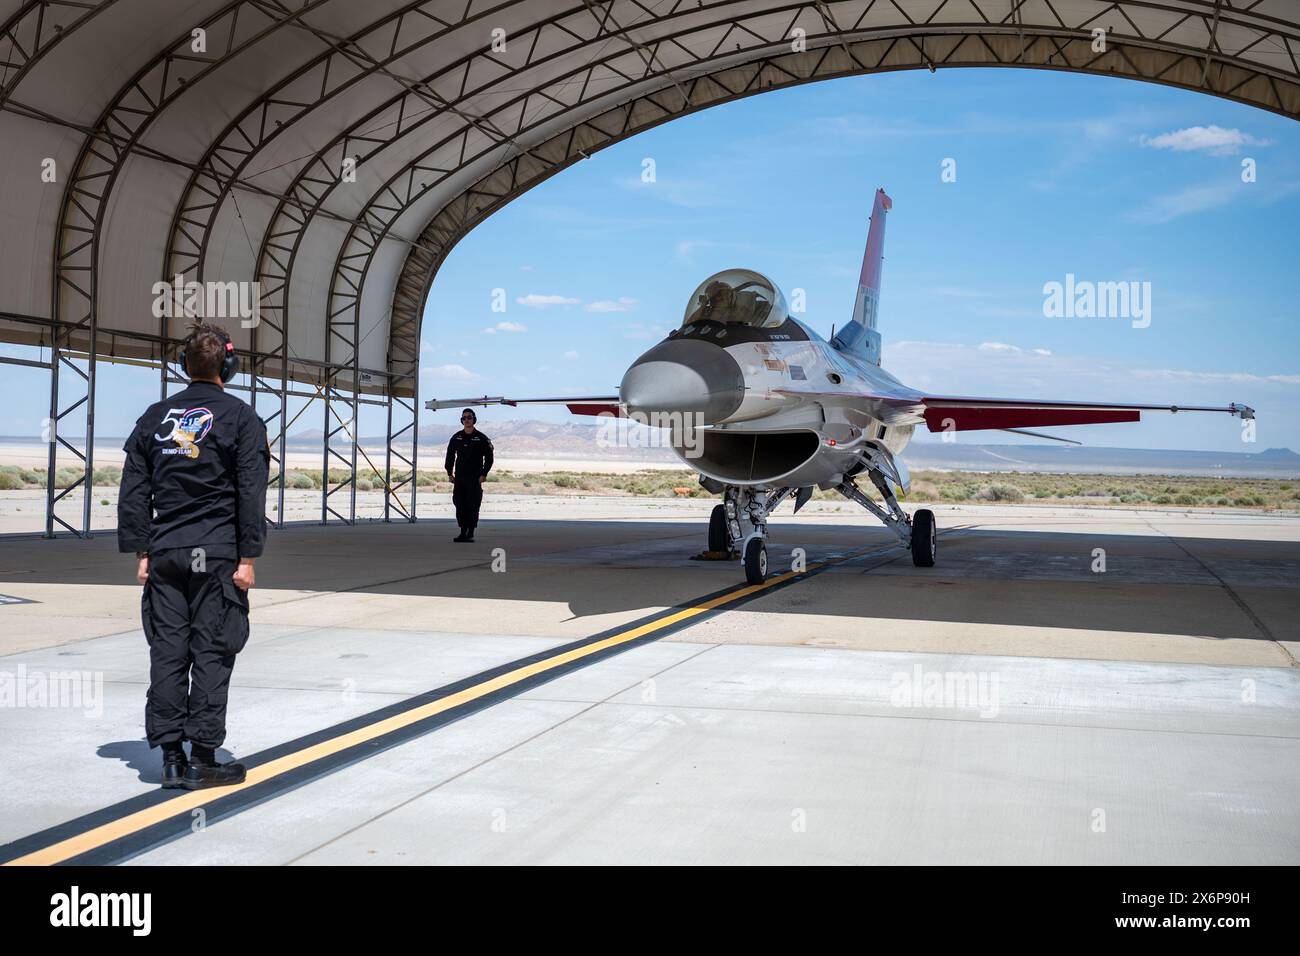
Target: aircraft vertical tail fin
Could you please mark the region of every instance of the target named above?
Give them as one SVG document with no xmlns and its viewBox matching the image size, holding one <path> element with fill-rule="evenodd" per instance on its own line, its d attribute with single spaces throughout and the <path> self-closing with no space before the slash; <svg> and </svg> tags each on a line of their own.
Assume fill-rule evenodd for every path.
<svg viewBox="0 0 1300 956">
<path fill-rule="evenodd" d="M 857 355 L 879 365 L 880 361 L 880 336 L 876 329 L 878 303 L 880 294 L 886 216 L 893 202 L 883 189 L 878 189 L 875 198 L 852 317 L 850 321 L 832 339 L 832 345 L 839 350 Z"/>
</svg>

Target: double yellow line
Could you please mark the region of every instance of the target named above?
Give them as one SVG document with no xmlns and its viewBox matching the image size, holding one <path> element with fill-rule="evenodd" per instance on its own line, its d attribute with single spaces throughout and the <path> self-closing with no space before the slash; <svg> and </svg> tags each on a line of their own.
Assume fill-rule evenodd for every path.
<svg viewBox="0 0 1300 956">
<path fill-rule="evenodd" d="M 295 770 L 467 704 L 541 674 L 647 636 L 858 555 L 854 552 L 812 565 L 802 572 L 787 572 L 758 585 L 748 585 L 683 608 L 593 642 L 511 670 L 437 700 L 279 757 L 249 770 L 244 783 L 234 786 L 190 792 L 126 815 L 8 861 L 5 865 L 50 865 L 62 863 L 223 798 L 262 784 Z"/>
</svg>

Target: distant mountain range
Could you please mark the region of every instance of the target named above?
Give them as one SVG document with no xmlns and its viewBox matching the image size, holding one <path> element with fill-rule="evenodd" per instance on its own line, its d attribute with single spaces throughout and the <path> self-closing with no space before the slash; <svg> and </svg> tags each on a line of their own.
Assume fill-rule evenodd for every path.
<svg viewBox="0 0 1300 956">
<path fill-rule="evenodd" d="M 916 441 L 909 445 L 903 457 L 910 468 L 997 472 L 1001 471 L 1121 474 L 1222 475 L 1228 477 L 1300 477 L 1300 455 L 1288 448 L 1271 448 L 1258 452 L 1232 452 L 1134 449 L 1063 445 L 1047 442 L 1019 445 L 982 445 L 959 439 L 955 442 Z M 498 457 L 521 459 L 555 459 L 672 462 L 677 460 L 669 449 L 611 446 L 597 424 L 586 422 L 555 423 L 529 420 L 500 420 L 484 428 L 493 440 Z M 445 449 L 447 440 L 460 427 L 457 421 L 425 423 L 419 430 L 422 457 Z M 322 432 L 315 430 L 290 435 L 292 448 L 319 447 Z M 383 436 L 362 438 L 367 448 L 383 445 Z"/>
<path fill-rule="evenodd" d="M 991 472 L 1044 472 L 1090 474 L 1151 474 L 1275 478 L 1300 478 L 1300 455 L 1288 448 L 1271 448 L 1257 452 L 1235 452 L 1135 449 L 1063 445 L 1054 443 L 984 445 L 960 437 L 953 443 L 921 438 L 909 445 L 902 457 L 912 470 L 927 469 Z M 612 443 L 604 426 L 584 420 L 560 424 L 533 420 L 492 421 L 486 429 L 494 443 L 498 457 L 530 460 L 615 461 L 677 464 L 679 460 L 669 449 Z M 440 462 L 448 439 L 460 427 L 458 422 L 434 420 L 419 429 L 422 468 Z M 289 450 L 294 452 L 319 451 L 322 432 L 307 430 L 290 435 Z M 31 449 L 39 443 L 35 437 L 0 436 L 0 447 Z M 117 451 L 124 438 L 98 435 L 96 447 Z M 384 436 L 366 436 L 361 441 L 370 452 L 383 447 Z"/>
</svg>

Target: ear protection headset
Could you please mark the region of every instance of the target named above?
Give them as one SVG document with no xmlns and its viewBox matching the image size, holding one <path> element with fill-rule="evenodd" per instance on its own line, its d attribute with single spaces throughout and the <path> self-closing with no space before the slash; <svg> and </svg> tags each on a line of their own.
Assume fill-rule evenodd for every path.
<svg viewBox="0 0 1300 956">
<path fill-rule="evenodd" d="M 240 369 L 240 359 L 235 353 L 233 343 L 229 335 L 224 330 L 218 329 L 224 341 L 224 353 L 218 376 L 224 384 L 230 382 Z M 186 362 L 186 353 L 196 333 L 191 333 L 182 343 L 180 353 L 180 363 L 182 372 L 189 378 L 189 373 Z"/>
</svg>

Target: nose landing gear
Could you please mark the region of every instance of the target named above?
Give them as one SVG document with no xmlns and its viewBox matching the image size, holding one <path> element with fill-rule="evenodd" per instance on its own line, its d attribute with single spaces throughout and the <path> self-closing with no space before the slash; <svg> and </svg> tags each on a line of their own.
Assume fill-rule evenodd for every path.
<svg viewBox="0 0 1300 956">
<path fill-rule="evenodd" d="M 727 486 L 724 490 L 724 501 L 713 509 L 710 517 L 708 539 L 709 553 L 739 554 L 743 559 L 747 583 L 752 584 L 764 584 L 768 571 L 768 556 L 766 546 L 768 515 L 794 492 L 794 488 L 781 488 L 769 491 L 746 487 Z"/>
<path fill-rule="evenodd" d="M 767 552 L 764 541 L 758 537 L 751 537 L 747 543 L 744 556 L 744 564 L 747 582 L 752 585 L 763 584 L 767 575 L 768 561 Z"/>
</svg>

